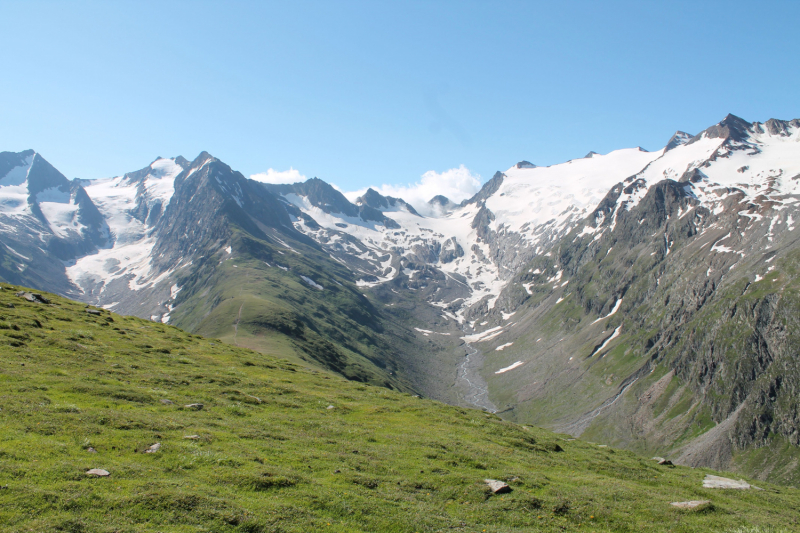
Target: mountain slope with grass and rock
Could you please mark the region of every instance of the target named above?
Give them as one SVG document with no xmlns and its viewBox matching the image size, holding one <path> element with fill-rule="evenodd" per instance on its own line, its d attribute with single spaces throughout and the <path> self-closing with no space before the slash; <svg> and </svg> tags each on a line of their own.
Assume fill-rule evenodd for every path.
<svg viewBox="0 0 800 533">
<path fill-rule="evenodd" d="M 749 122 L 732 115 L 696 135 L 678 131 L 660 150 L 624 149 L 543 167 L 524 160 L 490 178 L 478 193 L 458 204 L 440 195 L 417 207 L 372 189 L 349 197 L 319 178 L 286 185 L 265 184 L 247 178 L 205 152 L 193 160 L 160 158 L 144 169 L 102 181 L 66 180 L 36 152 L 2 153 L 0 159 L 0 276 L 6 280 L 61 294 L 122 313 L 169 324 L 265 353 L 286 353 L 294 360 L 356 380 L 419 394 L 456 405 L 478 407 L 520 423 L 532 423 L 690 465 L 733 469 L 788 484 L 798 482 L 800 457 L 797 352 L 796 221 L 800 219 L 800 120 Z"/>
<path fill-rule="evenodd" d="M 664 531 L 797 531 L 800 493 L 795 489 L 730 477 L 704 468 L 677 467 L 618 449 L 508 421 L 480 410 L 459 408 L 397 391 L 343 379 L 337 374 L 292 363 L 290 348 L 268 355 L 190 333 L 173 326 L 113 312 L 22 287 L 0 284 L 0 520 L 4 531 L 89 531 L 152 532 L 168 530 L 259 531 L 510 531 Z"/>
</svg>

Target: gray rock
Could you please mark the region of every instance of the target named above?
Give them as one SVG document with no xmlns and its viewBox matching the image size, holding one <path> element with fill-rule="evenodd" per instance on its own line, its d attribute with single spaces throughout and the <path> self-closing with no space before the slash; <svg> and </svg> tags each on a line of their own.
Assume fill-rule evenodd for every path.
<svg viewBox="0 0 800 533">
<path fill-rule="evenodd" d="M 87 475 L 99 477 L 106 477 L 110 475 L 111 474 L 107 471 L 103 469 L 91 469 L 86 472 L 86 476 Z"/>
<path fill-rule="evenodd" d="M 86 309 L 86 313 L 93 315 L 101 315 L 101 313 L 99 310 L 93 309 Z"/>
<path fill-rule="evenodd" d="M 654 457 L 652 458 L 655 462 L 656 461 L 659 465 L 670 466 L 674 464 L 669 460 L 662 457 Z"/>
<path fill-rule="evenodd" d="M 16 293 L 16 295 L 30 302 L 35 303 L 40 303 L 49 304 L 50 302 L 48 299 L 37 293 L 33 293 L 22 291 Z"/>
<path fill-rule="evenodd" d="M 336 408 L 332 405 L 329 405 L 326 409 L 331 410 Z"/>
<path fill-rule="evenodd" d="M 205 405 L 198 403 L 191 403 L 193 404 L 188 404 L 184 406 L 184 408 L 198 411 L 203 409 Z"/>
<path fill-rule="evenodd" d="M 156 443 L 152 445 L 148 448 L 148 449 L 143 452 L 145 453 L 155 453 L 159 451 L 161 447 L 161 443 Z"/>
<path fill-rule="evenodd" d="M 671 505 L 677 508 L 686 509 L 692 509 L 703 506 L 711 504 L 711 500 L 691 500 L 693 501 L 676 502 L 672 502 Z"/>
<path fill-rule="evenodd" d="M 161 399 L 160 402 L 161 403 L 165 405 L 174 405 L 174 402 L 168 399 Z"/>
<path fill-rule="evenodd" d="M 484 479 L 484 481 L 492 491 L 495 494 L 507 493 L 512 491 L 511 487 L 502 481 L 490 479 Z"/>
<path fill-rule="evenodd" d="M 710 475 L 706 475 L 703 481 L 703 488 L 740 489 L 738 490 L 750 489 L 751 485 L 743 480 L 735 480 L 718 476 Z"/>
<path fill-rule="evenodd" d="M 197 435 L 188 435 L 183 437 L 185 439 L 195 440 L 199 440 L 201 436 Z"/>
<path fill-rule="evenodd" d="M 97 453 L 97 450 L 92 447 L 88 447 L 86 451 L 90 453 Z"/>
</svg>

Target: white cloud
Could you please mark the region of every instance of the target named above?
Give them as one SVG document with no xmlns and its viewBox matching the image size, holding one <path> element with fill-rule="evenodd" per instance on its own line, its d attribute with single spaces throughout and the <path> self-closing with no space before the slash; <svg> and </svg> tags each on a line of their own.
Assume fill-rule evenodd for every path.
<svg viewBox="0 0 800 533">
<path fill-rule="evenodd" d="M 264 172 L 251 175 L 250 178 L 256 181 L 272 184 L 291 184 L 299 182 L 304 182 L 307 178 L 297 170 L 290 167 L 290 169 L 285 171 L 278 171 L 271 168 Z"/>
<path fill-rule="evenodd" d="M 474 195 L 480 190 L 481 186 L 480 176 L 471 173 L 465 166 L 461 166 L 438 173 L 432 170 L 424 173 L 418 182 L 403 186 L 384 184 L 379 187 L 373 186 L 376 191 L 385 196 L 391 196 L 401 198 L 413 206 L 416 210 L 425 215 L 434 215 L 428 201 L 436 195 L 442 195 L 457 203 Z M 351 202 L 366 192 L 367 188 L 344 194 Z"/>
</svg>

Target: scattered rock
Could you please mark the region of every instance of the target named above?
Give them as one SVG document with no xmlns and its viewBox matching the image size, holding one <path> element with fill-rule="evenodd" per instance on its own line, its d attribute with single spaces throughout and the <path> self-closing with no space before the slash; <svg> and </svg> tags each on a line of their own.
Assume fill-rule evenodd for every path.
<svg viewBox="0 0 800 533">
<path fill-rule="evenodd" d="M 735 480 L 718 476 L 710 475 L 706 475 L 703 481 L 703 488 L 741 489 L 750 489 L 751 485 L 743 480 Z"/>
<path fill-rule="evenodd" d="M 87 475 L 99 477 L 106 477 L 110 475 L 111 474 L 107 471 L 103 469 L 91 469 L 86 472 Z"/>
<path fill-rule="evenodd" d="M 337 469 L 334 471 L 334 475 L 335 474 L 341 473 L 341 470 Z"/>
<path fill-rule="evenodd" d="M 328 405 L 326 409 L 331 410 L 336 408 L 332 405 Z"/>
<path fill-rule="evenodd" d="M 148 449 L 143 452 L 145 453 L 155 453 L 159 451 L 161 447 L 161 443 L 156 443 L 152 445 L 148 448 Z"/>
<path fill-rule="evenodd" d="M 185 439 L 195 440 L 199 440 L 201 436 L 197 435 L 188 435 L 183 437 Z"/>
<path fill-rule="evenodd" d="M 88 447 L 86 451 L 90 453 L 97 453 L 97 450 L 92 447 Z"/>
<path fill-rule="evenodd" d="M 198 411 L 203 409 L 205 405 L 198 403 L 192 403 L 194 404 L 189 404 L 184 406 L 184 408 Z"/>
<path fill-rule="evenodd" d="M 511 487 L 502 481 L 490 479 L 484 479 L 484 481 L 492 491 L 495 494 L 507 493 L 512 491 Z"/>
<path fill-rule="evenodd" d="M 705 506 L 711 504 L 711 500 L 694 500 L 692 501 L 676 502 L 672 502 L 671 505 L 677 508 L 686 509 L 693 509 L 698 507 Z"/>
<path fill-rule="evenodd" d="M 599 448 L 606 448 L 609 446 L 607 445 L 601 444 L 603 445 L 598 445 Z"/>
<path fill-rule="evenodd" d="M 14 304 L 12 303 L 11 303 L 7 304 L 8 309 L 9 308 L 13 308 L 11 309 L 15 308 Z"/>
<path fill-rule="evenodd" d="M 161 399 L 160 402 L 161 403 L 165 405 L 174 405 L 174 402 L 168 399 Z"/>
<path fill-rule="evenodd" d="M 86 309 L 86 313 L 93 315 L 99 315 L 102 313 L 98 310 L 94 309 Z"/>
<path fill-rule="evenodd" d="M 671 461 L 661 457 L 653 457 L 652 459 L 658 463 L 660 465 L 668 466 L 672 466 L 673 464 Z"/>
<path fill-rule="evenodd" d="M 22 298 L 30 302 L 35 303 L 40 303 L 49 304 L 50 302 L 48 299 L 37 293 L 33 293 L 22 291 L 16 293 L 17 296 Z"/>
</svg>

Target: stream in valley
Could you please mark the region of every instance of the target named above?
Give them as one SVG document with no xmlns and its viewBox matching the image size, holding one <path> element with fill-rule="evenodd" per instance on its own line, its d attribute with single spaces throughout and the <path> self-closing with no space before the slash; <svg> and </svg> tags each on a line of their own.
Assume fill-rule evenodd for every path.
<svg viewBox="0 0 800 533">
<path fill-rule="evenodd" d="M 456 382 L 465 388 L 464 398 L 467 403 L 476 407 L 492 413 L 496 412 L 497 408 L 489 399 L 487 383 L 481 375 L 480 372 L 483 366 L 484 358 L 481 352 L 466 341 L 464 345 L 467 352 L 462 362 L 458 365 Z"/>
</svg>

